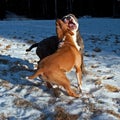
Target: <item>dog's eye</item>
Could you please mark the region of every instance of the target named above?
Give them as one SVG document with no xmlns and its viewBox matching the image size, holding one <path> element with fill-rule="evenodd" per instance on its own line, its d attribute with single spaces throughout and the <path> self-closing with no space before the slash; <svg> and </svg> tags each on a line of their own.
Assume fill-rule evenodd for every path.
<svg viewBox="0 0 120 120">
<path fill-rule="evenodd" d="M 69 20 L 71 19 L 71 16 L 67 16 L 66 19 Z"/>
<path fill-rule="evenodd" d="M 64 17 L 63 16 L 62 21 L 64 21 L 66 17 Z"/>
<path fill-rule="evenodd" d="M 66 16 L 62 18 L 63 22 L 65 20 L 70 20 L 71 18 L 71 16 Z"/>
</svg>

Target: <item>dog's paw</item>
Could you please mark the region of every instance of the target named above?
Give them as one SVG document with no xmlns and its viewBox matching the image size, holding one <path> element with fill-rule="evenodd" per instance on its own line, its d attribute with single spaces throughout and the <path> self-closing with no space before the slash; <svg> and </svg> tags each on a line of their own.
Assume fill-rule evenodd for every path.
<svg viewBox="0 0 120 120">
<path fill-rule="evenodd" d="M 30 80 L 34 80 L 29 76 L 27 76 L 26 79 L 32 81 Z"/>
<path fill-rule="evenodd" d="M 28 75 L 27 77 L 24 78 L 29 79 Z"/>
<path fill-rule="evenodd" d="M 62 41 L 60 42 L 59 43 L 58 48 L 61 48 L 64 44 L 64 42 Z"/>
<path fill-rule="evenodd" d="M 74 94 L 73 97 L 78 98 L 80 98 L 80 94 Z"/>
</svg>

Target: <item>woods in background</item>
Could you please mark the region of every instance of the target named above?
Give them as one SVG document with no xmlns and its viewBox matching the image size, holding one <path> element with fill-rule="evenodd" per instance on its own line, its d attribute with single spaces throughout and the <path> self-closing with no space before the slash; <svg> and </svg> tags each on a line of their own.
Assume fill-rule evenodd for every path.
<svg viewBox="0 0 120 120">
<path fill-rule="evenodd" d="M 60 18 L 66 14 L 70 13 L 74 13 L 77 17 L 88 15 L 88 16 L 97 17 L 120 17 L 120 0 L 0 0 L 0 19 L 6 18 L 5 17 L 6 15 L 6 11 L 10 11 L 19 15 L 23 15 L 30 18 L 39 19 L 51 19 Z"/>
</svg>

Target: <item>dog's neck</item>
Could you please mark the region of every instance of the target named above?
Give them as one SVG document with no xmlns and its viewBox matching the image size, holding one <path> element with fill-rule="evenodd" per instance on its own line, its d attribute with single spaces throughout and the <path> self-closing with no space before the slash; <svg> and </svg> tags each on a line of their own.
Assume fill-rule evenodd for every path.
<svg viewBox="0 0 120 120">
<path fill-rule="evenodd" d="M 77 42 L 77 32 L 75 31 L 73 36 L 72 37 L 74 43 L 77 49 L 80 50 L 80 47 Z"/>
<path fill-rule="evenodd" d="M 75 42 L 76 43 L 74 40 L 73 41 L 74 35 L 71 36 L 70 34 L 65 34 L 62 40 L 63 42 L 62 46 L 66 45 L 64 46 L 69 45 L 77 49 L 78 50 L 79 50 L 76 46 Z"/>
</svg>

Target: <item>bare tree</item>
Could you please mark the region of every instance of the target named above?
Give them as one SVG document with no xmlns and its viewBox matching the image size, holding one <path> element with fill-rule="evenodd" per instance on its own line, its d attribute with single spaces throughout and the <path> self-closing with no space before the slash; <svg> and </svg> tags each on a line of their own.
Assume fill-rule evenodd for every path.
<svg viewBox="0 0 120 120">
<path fill-rule="evenodd" d="M 54 0 L 55 8 L 55 18 L 57 18 L 57 0 Z"/>
</svg>

